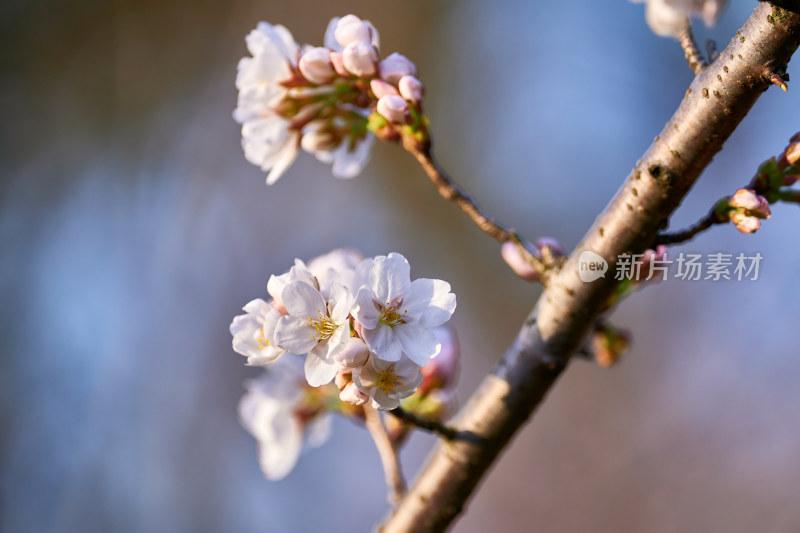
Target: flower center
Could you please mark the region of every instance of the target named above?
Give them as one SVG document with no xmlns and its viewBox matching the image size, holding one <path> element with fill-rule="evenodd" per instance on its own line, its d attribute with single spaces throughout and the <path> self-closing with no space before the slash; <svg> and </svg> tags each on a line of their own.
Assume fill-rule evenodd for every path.
<svg viewBox="0 0 800 533">
<path fill-rule="evenodd" d="M 403 301 L 399 298 L 387 303 L 385 306 L 380 306 L 380 314 L 379 321 L 384 324 L 390 326 L 394 326 L 401 323 L 405 323 L 405 316 L 407 310 L 400 311 L 399 309 Z"/>
<path fill-rule="evenodd" d="M 382 390 L 387 393 L 393 392 L 396 386 L 402 386 L 403 382 L 398 377 L 395 371 L 394 364 L 390 364 L 386 369 L 378 373 L 377 386 Z"/>
<path fill-rule="evenodd" d="M 259 329 L 259 336 L 256 337 L 256 342 L 257 342 L 260 349 L 264 349 L 268 347 L 271 343 L 270 342 L 266 337 L 263 330 L 263 327 Z"/>
<path fill-rule="evenodd" d="M 321 341 L 330 338 L 334 333 L 338 327 L 338 326 L 329 316 L 325 315 L 324 316 L 320 310 L 320 315 L 318 319 L 309 318 L 309 325 L 313 327 L 316 331 L 316 334 L 311 336 L 316 340 Z"/>
</svg>

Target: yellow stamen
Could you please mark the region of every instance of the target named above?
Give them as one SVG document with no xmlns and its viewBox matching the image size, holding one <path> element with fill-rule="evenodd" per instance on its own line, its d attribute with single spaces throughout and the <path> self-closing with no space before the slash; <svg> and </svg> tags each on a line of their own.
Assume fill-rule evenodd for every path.
<svg viewBox="0 0 800 533">
<path fill-rule="evenodd" d="M 377 386 L 382 390 L 387 393 L 393 392 L 396 386 L 402 386 L 403 382 L 398 377 L 395 371 L 394 364 L 390 364 L 386 369 L 378 373 Z"/>
</svg>

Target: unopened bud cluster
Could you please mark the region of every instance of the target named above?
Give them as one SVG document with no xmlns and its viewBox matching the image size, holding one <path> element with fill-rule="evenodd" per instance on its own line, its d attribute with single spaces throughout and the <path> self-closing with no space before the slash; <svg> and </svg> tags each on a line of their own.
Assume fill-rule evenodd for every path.
<svg viewBox="0 0 800 533">
<path fill-rule="evenodd" d="M 739 189 L 732 197 L 722 200 L 715 208 L 720 221 L 730 220 L 741 233 L 752 233 L 760 229 L 763 220 L 770 218 L 772 214 L 770 205 L 778 201 L 787 201 L 800 203 L 800 192 L 790 188 L 800 180 L 800 131 L 791 138 L 788 145 L 779 156 L 771 158 L 760 165 L 756 175 L 747 188 Z"/>
<path fill-rule="evenodd" d="M 239 93 L 234 118 L 242 124 L 242 143 L 246 158 L 268 172 L 267 184 L 273 184 L 293 162 L 300 149 L 313 154 L 322 162 L 331 163 L 334 176 L 345 178 L 357 175 L 367 162 L 375 130 L 389 123 L 399 125 L 422 123 L 421 106 L 423 90 L 415 65 L 397 52 L 380 59 L 378 33 L 372 24 L 353 15 L 332 19 L 326 31 L 323 47 L 299 46 L 285 27 L 262 22 L 245 38 L 251 55 L 240 60 L 236 82 Z M 371 114 L 381 120 L 369 120 Z"/>
</svg>

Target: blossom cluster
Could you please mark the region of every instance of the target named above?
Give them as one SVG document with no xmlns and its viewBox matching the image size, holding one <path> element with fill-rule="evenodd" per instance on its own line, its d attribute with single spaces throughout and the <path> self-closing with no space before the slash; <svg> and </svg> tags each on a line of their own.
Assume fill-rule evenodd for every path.
<svg viewBox="0 0 800 533">
<path fill-rule="evenodd" d="M 299 46 L 285 27 L 262 22 L 245 38 L 251 57 L 241 58 L 235 83 L 239 93 L 233 119 L 242 124 L 242 144 L 247 160 L 268 172 L 266 183 L 273 184 L 294 161 L 301 148 L 326 164 L 332 164 L 332 172 L 336 177 L 347 178 L 357 175 L 367 162 L 374 136 L 371 132 L 387 124 L 404 124 L 420 117 L 423 87 L 417 76 L 416 66 L 403 55 L 394 52 L 381 60 L 379 56 L 379 34 L 372 24 L 353 15 L 330 20 L 324 39 L 324 47 Z"/>
<path fill-rule="evenodd" d="M 442 349 L 435 329 L 449 320 L 456 306 L 456 298 L 446 281 L 422 278 L 411 281 L 409 261 L 397 253 L 365 259 L 355 250 L 340 249 L 305 263 L 298 259 L 288 272 L 270 278 L 266 288 L 272 300 L 255 299 L 244 306 L 245 315 L 236 316 L 230 326 L 235 351 L 246 357 L 249 365 L 270 365 L 288 353 L 304 356 L 304 376 L 309 386 L 318 387 L 334 381 L 340 391 L 339 399 L 356 405 L 370 403 L 381 410 L 399 407 L 400 400 L 413 394 L 423 382 L 422 368 Z"/>
</svg>

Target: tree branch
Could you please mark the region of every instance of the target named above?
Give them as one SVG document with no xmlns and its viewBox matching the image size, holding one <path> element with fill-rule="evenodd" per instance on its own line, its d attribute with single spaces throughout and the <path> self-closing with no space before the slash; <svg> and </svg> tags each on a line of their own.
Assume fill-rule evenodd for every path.
<svg viewBox="0 0 800 533">
<path fill-rule="evenodd" d="M 385 533 L 443 531 L 461 511 L 477 484 L 518 429 L 528 419 L 560 375 L 616 286 L 613 279 L 601 279 L 587 284 L 578 277 L 578 257 L 581 251 L 591 249 L 609 261 L 609 270 L 614 272 L 617 255 L 624 252 L 640 253 L 652 243 L 658 231 L 761 94 L 771 84 L 765 77 L 772 65 L 785 65 L 800 43 L 800 15 L 762 3 L 716 61 L 695 78 L 675 114 L 637 164 L 618 193 L 559 271 L 554 272 L 538 303 L 500 363 L 484 381 L 452 425 L 457 429 L 472 432 L 486 440 L 486 446 L 459 441 L 441 442 L 415 484 L 381 529 Z"/>
<path fill-rule="evenodd" d="M 400 501 L 406 491 L 406 486 L 398 456 L 382 422 L 380 414 L 369 402 L 363 406 L 365 426 L 372 437 L 380 456 L 384 472 L 386 483 L 389 490 L 389 501 L 394 504 Z"/>
</svg>

